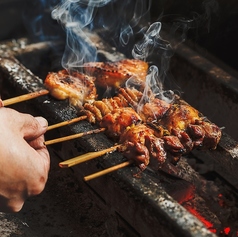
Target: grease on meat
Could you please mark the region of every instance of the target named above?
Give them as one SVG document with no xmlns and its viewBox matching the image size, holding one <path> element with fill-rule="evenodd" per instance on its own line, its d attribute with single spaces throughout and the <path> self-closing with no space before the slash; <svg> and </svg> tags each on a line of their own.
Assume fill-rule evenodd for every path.
<svg viewBox="0 0 238 237">
<path fill-rule="evenodd" d="M 62 100 L 69 99 L 70 104 L 76 107 L 80 107 L 86 102 L 92 103 L 97 97 L 97 94 L 95 84 L 94 85 L 95 78 L 89 76 L 78 72 L 73 72 L 70 74 L 65 70 L 61 70 L 58 72 L 49 72 L 44 82 L 45 87 L 49 90 L 51 95 L 57 99 Z"/>
<path fill-rule="evenodd" d="M 145 82 L 146 77 L 148 69 L 148 63 L 145 62 L 140 60 L 132 59 L 125 59 L 120 61 L 114 62 L 89 62 L 84 64 L 83 67 L 85 73 L 92 76 L 96 77 L 96 82 L 95 80 L 96 85 L 97 85 L 104 88 L 110 87 L 119 88 L 130 78 L 132 78 L 140 82 Z"/>
</svg>

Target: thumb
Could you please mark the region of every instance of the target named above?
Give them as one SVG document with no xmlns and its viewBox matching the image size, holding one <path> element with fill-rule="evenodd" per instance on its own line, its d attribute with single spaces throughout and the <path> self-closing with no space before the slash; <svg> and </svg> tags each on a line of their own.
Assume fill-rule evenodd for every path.
<svg viewBox="0 0 238 237">
<path fill-rule="evenodd" d="M 24 138 L 27 140 L 32 140 L 37 138 L 46 132 L 48 127 L 48 123 L 46 119 L 42 117 L 29 117 L 29 120 L 26 121 L 24 125 Z"/>
<path fill-rule="evenodd" d="M 42 117 L 35 117 L 35 118 L 41 126 L 42 128 L 47 130 L 48 125 L 48 121 L 44 118 Z"/>
</svg>

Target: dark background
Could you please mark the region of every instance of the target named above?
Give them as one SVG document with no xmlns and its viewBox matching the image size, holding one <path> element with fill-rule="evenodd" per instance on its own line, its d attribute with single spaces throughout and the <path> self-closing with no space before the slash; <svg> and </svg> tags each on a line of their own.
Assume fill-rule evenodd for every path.
<svg viewBox="0 0 238 237">
<path fill-rule="evenodd" d="M 195 0 L 153 0 L 151 10 L 151 22 L 158 21 L 162 21 L 163 28 L 171 31 L 183 37 L 182 40 L 191 45 L 196 49 L 196 45 L 200 46 L 206 51 L 210 53 L 237 71 L 238 65 L 237 55 L 238 51 L 238 2 L 234 0 L 227 1 L 221 0 L 214 1 L 210 0 L 201 1 Z M 47 40 L 47 37 L 56 37 L 64 34 L 61 27 L 57 22 L 52 20 L 50 14 L 53 6 L 57 4 L 57 0 L 49 1 L 5 0 L 0 0 L 0 40 L 4 40 L 26 36 L 32 37 L 33 40 Z M 46 24 L 49 28 L 44 28 L 41 24 Z"/>
</svg>

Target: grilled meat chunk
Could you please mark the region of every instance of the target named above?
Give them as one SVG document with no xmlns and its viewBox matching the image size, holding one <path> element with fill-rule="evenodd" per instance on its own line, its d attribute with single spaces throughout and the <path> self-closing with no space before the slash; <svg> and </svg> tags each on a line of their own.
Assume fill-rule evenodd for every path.
<svg viewBox="0 0 238 237">
<path fill-rule="evenodd" d="M 128 107 L 128 105 L 127 101 L 123 98 L 118 97 L 114 97 L 112 98 L 105 98 L 100 101 L 100 100 L 95 101 L 91 104 L 89 103 L 85 103 L 83 107 L 82 113 L 88 115 L 88 121 L 91 123 L 100 123 L 102 120 L 103 116 L 104 116 L 110 113 L 115 109 L 124 108 Z"/>
<path fill-rule="evenodd" d="M 107 136 L 111 138 L 116 141 L 118 141 L 121 135 L 126 129 L 129 126 L 135 125 L 139 123 L 141 123 L 142 119 L 140 117 L 133 109 L 129 107 L 124 107 L 126 108 L 118 108 L 105 115 L 102 119 L 99 126 L 107 128 L 106 132 Z"/>
<path fill-rule="evenodd" d="M 173 129 L 176 130 L 185 130 L 189 124 L 195 124 L 196 119 L 197 120 L 200 120 L 199 112 L 196 109 L 189 105 L 179 104 L 173 104 L 171 107 L 163 117 L 159 121 L 160 125 L 164 126 L 170 133 Z"/>
<path fill-rule="evenodd" d="M 173 104 L 167 112 L 158 122 L 161 126 L 167 129 L 169 133 L 178 137 L 183 145 L 187 153 L 191 151 L 192 149 L 197 148 L 211 149 L 215 149 L 220 140 L 221 136 L 221 129 L 216 125 L 210 122 L 206 121 L 202 118 L 197 110 L 191 106 L 187 104 Z"/>
<path fill-rule="evenodd" d="M 171 105 L 164 101 L 157 98 L 156 98 L 151 101 L 142 105 L 140 109 L 138 109 L 138 112 L 143 119 L 143 121 L 149 122 L 161 119 L 170 107 Z"/>
<path fill-rule="evenodd" d="M 87 75 L 76 72 L 72 72 L 70 75 L 66 70 L 62 70 L 56 73 L 54 72 L 49 73 L 46 78 L 44 82 L 45 86 L 50 92 L 51 95 L 56 98 L 60 100 L 69 99 L 70 104 L 76 107 L 81 107 L 84 102 L 90 102 L 90 103 L 96 99 L 97 98 L 97 94 L 95 84 L 94 85 L 95 78 L 91 77 Z"/>
<path fill-rule="evenodd" d="M 149 122 L 157 120 L 162 118 L 163 116 L 171 106 L 171 104 L 167 103 L 167 102 L 155 97 L 154 96 L 154 95 L 150 93 L 147 98 L 143 99 L 143 93 L 134 88 L 120 88 L 118 93 L 126 99 L 130 105 L 132 107 L 137 111 L 142 118 L 144 122 Z"/>
<path fill-rule="evenodd" d="M 205 135 L 202 143 L 199 147 L 199 148 L 204 149 L 209 149 L 213 150 L 216 149 L 218 143 L 219 143 L 222 133 L 220 128 L 215 124 L 210 122 L 202 121 L 197 121 L 197 122 L 201 127 L 204 131 Z M 197 133 L 196 134 L 197 136 Z"/>
<path fill-rule="evenodd" d="M 148 69 L 148 64 L 145 62 L 140 60 L 132 59 L 125 59 L 120 61 L 114 62 L 90 62 L 83 64 L 83 68 L 85 73 L 92 76 L 96 77 L 95 85 L 105 88 L 110 87 L 119 88 L 124 85 L 126 81 L 130 78 L 132 78 L 140 82 L 145 82 L 146 77 Z"/>
<path fill-rule="evenodd" d="M 119 141 L 122 145 L 120 148 L 120 150 L 128 160 L 132 160 L 138 165 L 141 170 L 143 170 L 151 163 L 154 169 L 158 169 L 161 164 L 165 162 L 166 158 L 166 153 L 164 147 L 164 143 L 162 139 L 155 136 L 154 131 L 143 124 L 139 124 L 139 125 L 128 127 L 120 137 Z"/>
</svg>

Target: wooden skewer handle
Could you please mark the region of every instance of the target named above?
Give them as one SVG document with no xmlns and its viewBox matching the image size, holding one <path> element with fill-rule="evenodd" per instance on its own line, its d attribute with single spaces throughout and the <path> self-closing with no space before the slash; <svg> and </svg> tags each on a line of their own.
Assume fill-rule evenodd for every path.
<svg viewBox="0 0 238 237">
<path fill-rule="evenodd" d="M 132 161 L 127 161 L 125 162 L 124 162 L 120 164 L 114 166 L 103 170 L 90 175 L 84 177 L 84 181 L 88 181 L 99 177 L 115 171 L 125 167 L 128 166 L 134 162 Z"/>
<path fill-rule="evenodd" d="M 101 156 L 106 154 L 107 153 L 116 151 L 121 145 L 116 145 L 114 146 L 100 151 L 94 152 L 90 152 L 76 157 L 59 163 L 59 166 L 62 168 L 68 168 L 75 165 L 82 163 L 87 161 Z"/>
<path fill-rule="evenodd" d="M 4 100 L 3 101 L 3 105 L 6 106 L 21 102 L 28 100 L 44 95 L 48 94 L 49 92 L 50 91 L 44 89 L 39 91 L 29 93 L 24 95 L 19 96 Z"/>
<path fill-rule="evenodd" d="M 89 134 L 99 133 L 105 131 L 105 128 L 101 128 L 99 129 L 91 130 L 86 132 L 75 134 L 59 138 L 47 141 L 44 142 L 45 145 L 49 145 L 57 143 L 66 141 L 82 137 L 82 136 L 91 135 Z"/>
<path fill-rule="evenodd" d="M 76 118 L 74 118 L 70 120 L 65 121 L 55 124 L 48 126 L 47 130 L 49 131 L 50 130 L 61 127 L 67 125 L 69 125 L 76 122 L 87 119 L 87 118 L 86 114 L 85 116 L 81 116 Z"/>
</svg>

